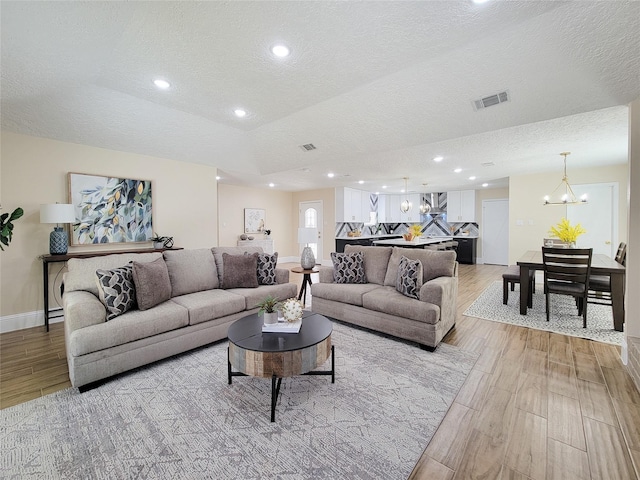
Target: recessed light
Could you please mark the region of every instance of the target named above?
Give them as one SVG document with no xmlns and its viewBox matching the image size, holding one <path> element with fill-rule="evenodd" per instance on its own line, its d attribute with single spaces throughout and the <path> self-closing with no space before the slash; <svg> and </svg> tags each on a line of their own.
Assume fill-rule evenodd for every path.
<svg viewBox="0 0 640 480">
<path fill-rule="evenodd" d="M 379 191 L 376 191 L 375 194 L 378 195 L 379 195 Z"/>
<path fill-rule="evenodd" d="M 170 83 L 165 80 L 161 79 L 155 79 L 153 82 L 155 86 L 159 88 L 160 89 L 166 90 L 167 89 L 170 87 Z"/>
<path fill-rule="evenodd" d="M 482 187 L 488 187 L 489 184 L 488 183 L 484 183 L 483 182 Z"/>
<path fill-rule="evenodd" d="M 444 157 L 442 156 L 437 156 L 433 158 L 433 161 L 437 162 L 441 162 L 442 161 Z"/>
<path fill-rule="evenodd" d="M 275 187 L 275 184 L 273 183 L 269 183 L 269 187 Z"/>
<path fill-rule="evenodd" d="M 385 185 L 383 185 L 382 188 L 385 189 L 388 187 Z"/>
<path fill-rule="evenodd" d="M 476 178 L 476 176 L 471 176 L 470 175 L 469 180 L 475 180 Z"/>
<path fill-rule="evenodd" d="M 330 178 L 333 178 L 335 174 L 333 173 L 329 173 L 326 175 Z"/>
<path fill-rule="evenodd" d="M 455 170 L 454 168 L 454 173 L 459 173 L 463 170 L 460 168 L 456 168 Z"/>
<path fill-rule="evenodd" d="M 287 57 L 290 53 L 290 49 L 287 46 L 280 44 L 276 45 L 274 45 L 271 50 L 274 55 L 281 58 Z"/>
<path fill-rule="evenodd" d="M 361 185 L 365 183 L 364 182 L 363 180 L 359 180 L 358 183 L 359 184 Z"/>
<path fill-rule="evenodd" d="M 220 180 L 222 178 L 220 176 L 216 176 L 216 180 Z"/>
<path fill-rule="evenodd" d="M 486 3 L 490 0 L 473 0 L 471 1 L 475 4 L 481 4 Z"/>
<path fill-rule="evenodd" d="M 401 189 L 400 191 L 401 193 L 405 193 L 405 189 Z"/>
<path fill-rule="evenodd" d="M 242 109 L 235 109 L 234 112 L 236 116 L 242 118 L 242 117 L 246 116 L 246 111 Z"/>
</svg>

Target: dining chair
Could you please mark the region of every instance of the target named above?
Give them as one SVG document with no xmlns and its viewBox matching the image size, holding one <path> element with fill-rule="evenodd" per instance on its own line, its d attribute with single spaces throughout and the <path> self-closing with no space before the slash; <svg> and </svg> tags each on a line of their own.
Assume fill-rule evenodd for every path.
<svg viewBox="0 0 640 480">
<path fill-rule="evenodd" d="M 578 314 L 583 316 L 583 328 L 586 328 L 587 308 L 587 301 L 589 289 L 589 279 L 593 248 L 570 249 L 566 248 L 542 247 L 542 252 L 544 271 L 544 279 L 546 306 L 546 318 L 549 322 L 550 314 L 550 300 L 551 294 L 569 295 L 575 298 L 578 309 Z"/>
<path fill-rule="evenodd" d="M 590 275 L 589 286 L 588 303 L 606 305 L 612 305 L 610 276 L 606 275 Z M 626 267 L 626 243 L 621 242 L 615 256 L 615 261 Z"/>
</svg>

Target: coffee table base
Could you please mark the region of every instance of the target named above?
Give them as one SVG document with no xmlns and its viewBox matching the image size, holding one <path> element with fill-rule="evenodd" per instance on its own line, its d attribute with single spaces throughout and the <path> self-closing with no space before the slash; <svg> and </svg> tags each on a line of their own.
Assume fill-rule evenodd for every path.
<svg viewBox="0 0 640 480">
<path fill-rule="evenodd" d="M 274 373 L 271 377 L 271 422 L 275 422 L 275 410 L 279 396 L 282 379 L 284 377 L 279 377 Z M 331 344 L 331 370 L 315 370 L 300 374 L 303 375 L 331 375 L 331 383 L 335 383 L 335 359 L 334 346 Z M 232 371 L 232 365 L 230 359 L 230 351 L 228 347 L 228 384 L 232 385 L 232 377 L 237 376 L 249 376 L 248 374 L 241 372 L 236 372 Z"/>
</svg>

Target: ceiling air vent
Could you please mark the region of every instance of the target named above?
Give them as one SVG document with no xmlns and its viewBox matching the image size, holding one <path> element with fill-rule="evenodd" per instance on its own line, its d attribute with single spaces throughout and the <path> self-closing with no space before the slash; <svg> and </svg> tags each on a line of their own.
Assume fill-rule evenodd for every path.
<svg viewBox="0 0 640 480">
<path fill-rule="evenodd" d="M 300 146 L 300 148 L 304 151 L 311 151 L 316 149 L 316 148 L 313 144 L 309 143 L 311 144 L 305 144 Z"/>
<path fill-rule="evenodd" d="M 496 166 L 495 165 L 495 163 L 491 161 L 487 161 L 489 162 L 485 162 L 481 163 L 481 166 L 486 167 Z"/>
<path fill-rule="evenodd" d="M 474 108 L 476 111 L 506 102 L 510 100 L 508 91 L 504 91 L 499 93 L 481 98 L 481 99 L 473 101 Z"/>
</svg>

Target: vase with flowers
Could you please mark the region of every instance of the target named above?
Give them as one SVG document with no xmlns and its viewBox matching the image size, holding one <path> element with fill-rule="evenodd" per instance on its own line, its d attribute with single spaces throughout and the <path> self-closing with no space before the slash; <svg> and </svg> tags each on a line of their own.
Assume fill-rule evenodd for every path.
<svg viewBox="0 0 640 480">
<path fill-rule="evenodd" d="M 422 234 L 422 228 L 420 224 L 414 224 L 409 227 L 409 231 L 407 233 L 403 234 L 403 238 L 407 241 L 412 241 L 415 239 L 419 238 Z"/>
<path fill-rule="evenodd" d="M 575 247 L 578 236 L 587 232 L 579 223 L 574 226 L 573 227 L 567 218 L 563 218 L 560 222 L 554 226 L 553 225 L 549 231 L 549 235 L 552 237 L 557 238 L 564 242 L 567 247 Z"/>
</svg>

